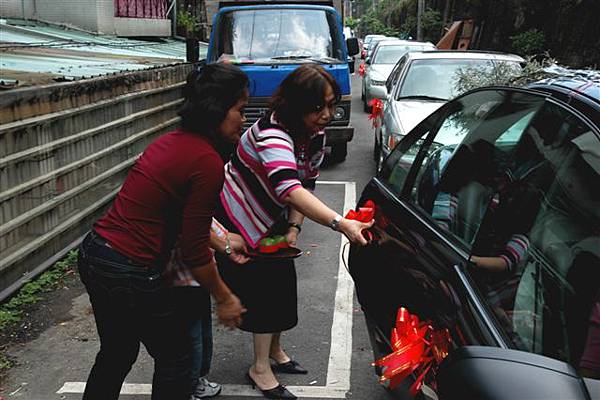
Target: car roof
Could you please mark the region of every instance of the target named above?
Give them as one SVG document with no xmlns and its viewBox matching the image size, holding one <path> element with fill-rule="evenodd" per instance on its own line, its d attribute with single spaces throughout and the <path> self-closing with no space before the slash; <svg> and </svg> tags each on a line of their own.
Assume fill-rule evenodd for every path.
<svg viewBox="0 0 600 400">
<path fill-rule="evenodd" d="M 590 79 L 583 77 L 556 77 L 542 80 L 531 84 L 526 87 L 542 91 L 548 93 L 554 98 L 558 99 L 576 109 L 585 115 L 600 129 L 600 81 Z"/>
<path fill-rule="evenodd" d="M 379 47 L 384 46 L 399 45 L 418 46 L 429 45 L 433 47 L 435 47 L 434 43 L 428 42 L 421 42 L 417 41 L 409 40 L 391 39 L 393 40 L 387 40 L 379 42 L 378 42 L 377 46 Z"/>
<path fill-rule="evenodd" d="M 451 50 L 447 51 L 441 50 L 437 50 L 433 51 L 411 52 L 407 54 L 410 59 L 487 59 L 520 62 L 518 63 L 526 61 L 520 56 L 508 53 L 477 51 L 463 51 Z"/>
</svg>

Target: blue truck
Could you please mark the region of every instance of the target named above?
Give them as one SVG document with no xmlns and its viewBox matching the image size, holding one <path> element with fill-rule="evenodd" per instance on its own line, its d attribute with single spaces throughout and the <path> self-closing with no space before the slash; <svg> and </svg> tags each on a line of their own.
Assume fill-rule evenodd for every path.
<svg viewBox="0 0 600 400">
<path fill-rule="evenodd" d="M 267 111 L 270 97 L 283 79 L 296 68 L 305 63 L 318 63 L 334 77 L 341 88 L 342 98 L 336 109 L 331 123 L 326 129 L 326 144 L 330 151 L 330 160 L 334 162 L 344 161 L 347 153 L 347 143 L 353 139 L 354 129 L 350 124 L 351 102 L 350 74 L 353 70 L 353 64 L 347 60 L 358 52 L 358 43 L 356 38 L 344 38 L 341 17 L 332 1 L 306 2 L 255 1 L 251 2 L 241 0 L 236 2 L 220 2 L 218 10 L 214 14 L 206 62 L 210 63 L 225 59 L 240 66 L 250 78 L 250 100 L 246 109 L 247 125 L 251 125 Z"/>
</svg>

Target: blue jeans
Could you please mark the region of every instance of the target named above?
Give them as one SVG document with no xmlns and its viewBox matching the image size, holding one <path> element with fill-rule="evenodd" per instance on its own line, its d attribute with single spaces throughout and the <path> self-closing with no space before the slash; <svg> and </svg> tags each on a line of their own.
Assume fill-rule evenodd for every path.
<svg viewBox="0 0 600 400">
<path fill-rule="evenodd" d="M 198 305 L 202 308 L 203 312 L 199 319 L 193 322 L 190 329 L 190 333 L 192 340 L 193 351 L 192 356 L 192 377 L 198 378 L 208 375 L 212 359 L 213 343 L 211 309 L 211 302 L 209 293 L 203 288 L 195 288 L 199 293 L 199 298 Z"/>
<path fill-rule="evenodd" d="M 84 240 L 80 248 L 78 263 L 80 276 L 88 292 L 94 313 L 101 346 L 87 381 L 83 400 L 117 400 L 123 382 L 137 358 L 141 341 L 156 362 L 153 378 L 152 400 L 188 400 L 196 382 L 192 374 L 192 346 L 189 328 L 198 318 L 188 291 L 169 287 L 160 273 L 130 260 L 107 245 L 103 239 L 92 231 Z"/>
</svg>

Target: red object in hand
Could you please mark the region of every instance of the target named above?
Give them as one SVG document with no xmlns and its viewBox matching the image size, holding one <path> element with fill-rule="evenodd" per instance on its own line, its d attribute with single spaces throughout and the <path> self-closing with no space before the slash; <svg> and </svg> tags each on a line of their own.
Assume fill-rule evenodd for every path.
<svg viewBox="0 0 600 400">
<path fill-rule="evenodd" d="M 402 306 L 397 312 L 396 326 L 392 329 L 391 342 L 394 352 L 376 361 L 373 365 L 384 367 L 384 371 L 379 382 L 389 381 L 389 388 L 393 389 L 409 376 L 414 373 L 417 377 L 409 390 L 413 397 L 420 390 L 427 374 L 432 368 L 436 369 L 440 362 L 447 356 L 450 342 L 450 335 L 448 329 L 437 330 L 433 328 L 430 321 L 420 321 L 418 316 L 411 314 Z"/>
<path fill-rule="evenodd" d="M 375 205 L 372 200 L 368 200 L 363 207 L 359 207 L 358 211 L 350 210 L 345 216 L 346 219 L 356 220 L 367 223 L 374 219 L 375 211 Z M 367 230 L 362 232 L 366 239 L 370 241 L 374 239 L 373 233 Z"/>
</svg>

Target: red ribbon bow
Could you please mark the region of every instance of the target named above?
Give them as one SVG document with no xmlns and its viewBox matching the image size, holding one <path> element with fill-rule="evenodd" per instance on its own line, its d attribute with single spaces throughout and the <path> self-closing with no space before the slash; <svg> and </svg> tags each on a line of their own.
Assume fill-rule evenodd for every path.
<svg viewBox="0 0 600 400">
<path fill-rule="evenodd" d="M 358 72 L 361 77 L 365 77 L 364 76 L 366 72 L 366 68 L 364 63 L 361 63 L 359 66 Z"/>
<path fill-rule="evenodd" d="M 372 125 L 375 129 L 378 125 L 378 120 L 380 116 L 381 118 L 383 111 L 383 101 L 379 99 L 372 99 L 368 104 L 371 108 L 371 113 L 368 117 L 369 120 L 372 120 Z"/>
<path fill-rule="evenodd" d="M 358 211 L 350 210 L 345 216 L 346 219 L 350 219 L 368 223 L 374 219 L 375 213 L 375 205 L 372 200 L 368 200 L 363 207 L 359 207 Z M 363 236 L 369 241 L 374 239 L 373 233 L 367 230 L 363 230 Z"/>
<path fill-rule="evenodd" d="M 427 373 L 431 370 L 436 369 L 439 364 L 447 355 L 450 342 L 450 337 L 448 329 L 436 330 L 431 326 L 430 321 L 420 321 L 418 316 L 409 313 L 407 309 L 401 307 L 397 312 L 396 326 L 392 329 L 391 341 L 394 352 L 372 363 L 376 366 L 386 367 L 380 379 L 381 383 L 389 380 L 389 388 L 393 389 L 411 374 L 415 374 L 416 378 L 409 390 L 411 395 L 415 396 L 422 386 Z"/>
</svg>

